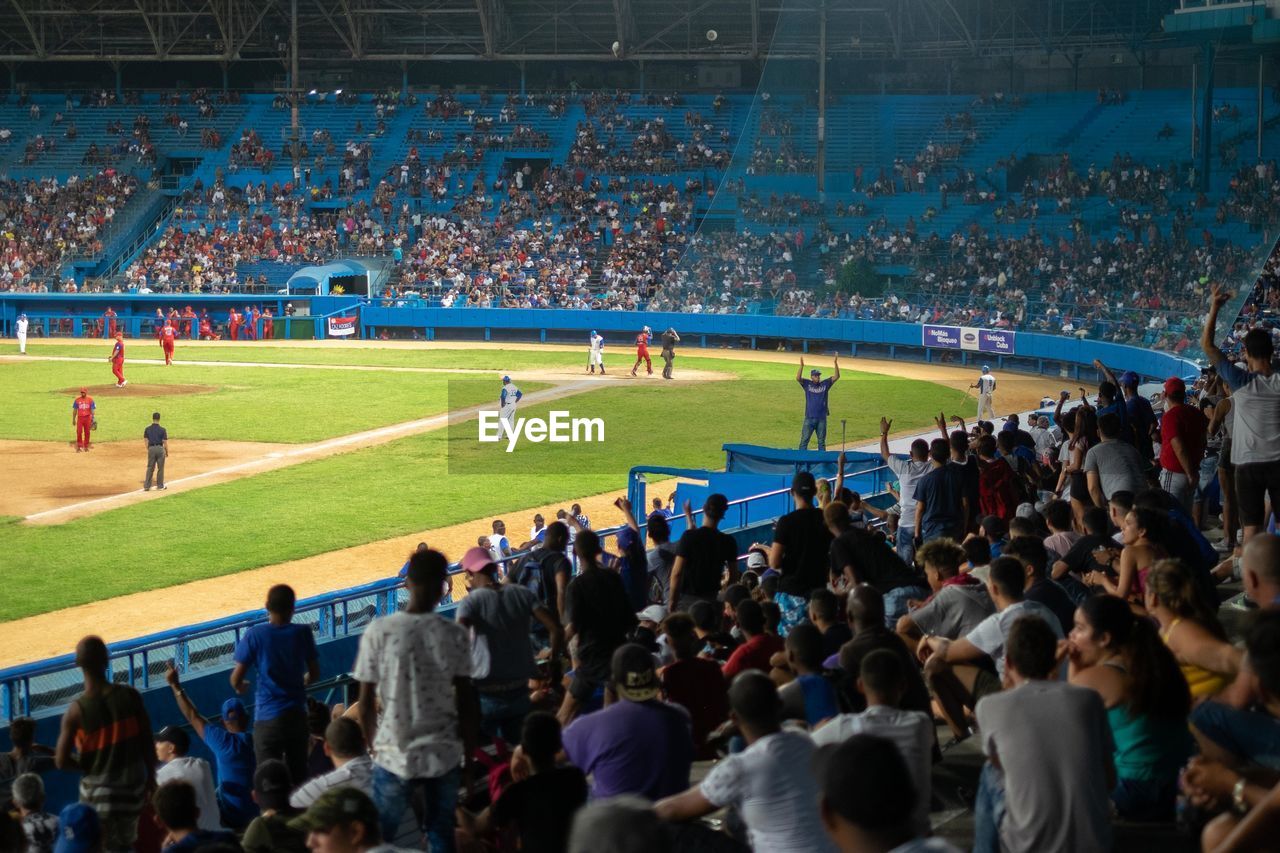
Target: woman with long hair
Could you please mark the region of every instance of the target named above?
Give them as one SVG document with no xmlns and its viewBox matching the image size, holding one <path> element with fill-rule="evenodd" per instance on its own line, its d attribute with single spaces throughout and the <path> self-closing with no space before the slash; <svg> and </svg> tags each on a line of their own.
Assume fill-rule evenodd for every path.
<svg viewBox="0 0 1280 853">
<path fill-rule="evenodd" d="M 1243 653 L 1227 641 L 1225 632 L 1215 613 L 1206 606 L 1191 574 L 1184 564 L 1173 558 L 1158 561 L 1152 568 L 1146 580 L 1145 601 L 1147 611 L 1158 623 L 1160 637 L 1177 659 L 1194 701 L 1218 694 L 1239 671 Z"/>
<path fill-rule="evenodd" d="M 1161 543 L 1166 540 L 1168 519 L 1156 510 L 1135 507 L 1125 517 L 1121 531 L 1123 547 L 1118 558 L 1117 578 L 1113 581 L 1105 572 L 1090 572 L 1085 579 L 1087 584 L 1103 588 L 1109 594 L 1125 600 L 1133 599 L 1135 604 L 1141 606 L 1147 577 L 1152 566 L 1159 560 L 1168 556 L 1166 549 Z"/>
<path fill-rule="evenodd" d="M 1117 781 L 1111 797 L 1119 815 L 1127 819 L 1161 821 L 1173 819 L 1179 771 L 1194 748 L 1187 722 L 1191 706 L 1190 691 L 1173 655 L 1158 636 L 1151 622 L 1135 615 L 1126 602 L 1113 596 L 1100 595 L 1087 598 L 1076 611 L 1073 627 L 1062 648 L 1068 660 L 1070 683 L 1096 690 L 1105 705 L 1114 743 L 1114 759 Z"/>
</svg>

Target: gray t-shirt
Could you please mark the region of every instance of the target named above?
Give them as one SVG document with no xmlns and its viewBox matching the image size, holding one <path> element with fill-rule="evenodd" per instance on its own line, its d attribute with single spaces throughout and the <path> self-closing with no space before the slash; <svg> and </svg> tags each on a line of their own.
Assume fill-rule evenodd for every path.
<svg viewBox="0 0 1280 853">
<path fill-rule="evenodd" d="M 909 614 L 913 622 L 923 633 L 955 639 L 966 635 L 994 612 L 994 606 L 986 589 L 982 584 L 945 585 L 925 604 Z"/>
<path fill-rule="evenodd" d="M 1231 463 L 1238 465 L 1280 461 L 1280 442 L 1276 438 L 1280 433 L 1280 371 L 1276 371 L 1267 376 L 1242 370 L 1224 360 L 1217 365 L 1219 373 L 1232 389 L 1231 430 Z"/>
<path fill-rule="evenodd" d="M 534 592 L 520 585 L 508 584 L 497 588 L 480 589 L 469 592 L 458 605 L 457 620 L 475 628 L 477 635 L 487 638 L 490 655 L 490 671 L 486 678 L 477 680 L 478 685 L 525 681 L 536 674 L 533 649 L 530 640 L 533 610 L 541 604 Z"/>
<path fill-rule="evenodd" d="M 647 568 L 651 584 L 655 583 L 659 586 L 661 591 L 659 601 L 665 604 L 670 599 L 670 574 L 677 552 L 677 547 L 675 543 L 667 542 L 646 551 Z"/>
<path fill-rule="evenodd" d="M 1091 471 L 1097 472 L 1104 497 L 1108 499 L 1117 491 L 1128 491 L 1134 494 L 1144 491 L 1147 487 L 1145 473 L 1146 464 L 1136 449 L 1125 441 L 1105 440 L 1086 451 L 1082 468 L 1087 473 Z"/>
<path fill-rule="evenodd" d="M 1006 813 L 1000 827 L 1001 849 L 1050 853 L 1112 849 L 1109 790 L 1105 772 L 1112 755 L 1112 740 L 1104 706 L 1096 691 L 1056 681 L 1032 681 L 1003 692 L 988 695 L 977 704 L 976 715 L 984 753 L 1003 768 Z"/>
</svg>

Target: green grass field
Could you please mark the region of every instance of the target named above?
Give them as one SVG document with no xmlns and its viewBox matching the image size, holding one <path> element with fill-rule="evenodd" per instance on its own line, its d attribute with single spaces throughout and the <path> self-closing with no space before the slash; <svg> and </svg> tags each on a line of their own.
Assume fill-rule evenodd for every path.
<svg viewBox="0 0 1280 853">
<path fill-rule="evenodd" d="M 521 407 L 521 417 L 539 416 L 552 408 L 606 420 L 605 443 L 581 445 L 522 444 L 513 455 L 475 441 L 475 422 L 109 511 L 56 526 L 25 526 L 0 518 L 0 570 L 10 594 L 0 599 L 0 622 L 118 595 L 214 577 L 405 534 L 623 488 L 627 468 L 640 464 L 719 468 L 725 441 L 794 447 L 803 401 L 794 381 L 795 366 L 693 357 L 678 364 L 734 374 L 739 380 L 665 385 L 649 382 L 599 388 L 553 403 Z M 130 382 L 216 384 L 218 392 L 190 396 L 126 398 L 115 402 L 130 439 L 153 408 L 188 410 L 208 423 L 181 435 L 262 440 L 312 440 L 291 434 L 294 417 L 314 420 L 312 438 L 354 431 L 494 398 L 496 382 L 438 374 L 358 371 L 136 366 Z M 964 395 L 936 385 L 847 371 L 831 397 L 832 444 L 839 441 L 839 420 L 847 418 L 849 440 L 872 438 L 881 413 L 895 418 L 895 427 L 928 426 L 935 411 L 956 406 Z M 46 390 L 78 384 L 69 378 L 82 364 L 35 362 L 5 367 L 0 385 L 0 437 L 66 439 L 70 398 Z M 514 372 L 580 362 L 576 354 L 539 351 L 393 350 L 252 349 L 253 362 L 275 356 L 386 358 L 397 366 L 493 368 Z M 65 560 L 69 553 L 93 553 L 92 581 Z M 108 430 L 115 418 L 99 405 Z"/>
</svg>

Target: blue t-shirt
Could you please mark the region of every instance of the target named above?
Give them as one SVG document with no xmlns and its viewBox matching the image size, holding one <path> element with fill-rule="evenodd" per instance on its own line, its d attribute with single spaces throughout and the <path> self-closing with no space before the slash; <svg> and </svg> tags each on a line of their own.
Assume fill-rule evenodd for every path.
<svg viewBox="0 0 1280 853">
<path fill-rule="evenodd" d="M 920 534 L 927 540 L 946 532 L 955 536 L 963 522 L 963 471 L 960 466 L 945 464 L 927 473 L 917 481 L 913 498 L 918 502 L 923 501 L 925 505 L 921 520 Z"/>
<path fill-rule="evenodd" d="M 795 678 L 803 693 L 806 722 L 811 727 L 824 720 L 837 716 L 840 711 L 835 691 L 830 682 L 821 674 L 812 673 L 805 675 L 801 675 Z"/>
<path fill-rule="evenodd" d="M 219 726 L 210 724 L 205 726 L 203 740 L 214 757 L 218 784 L 216 793 L 223 824 L 236 829 L 244 828 L 260 812 L 252 798 L 252 782 L 256 764 L 251 735 L 247 732 L 233 733 Z"/>
<path fill-rule="evenodd" d="M 1126 399 L 1126 409 L 1129 421 L 1135 433 L 1135 442 L 1145 442 L 1148 446 L 1152 443 L 1149 438 L 1152 426 L 1156 423 L 1154 411 L 1149 400 L 1139 395 Z"/>
<path fill-rule="evenodd" d="M 835 379 L 829 378 L 816 381 L 809 379 L 798 380 L 806 392 L 805 418 L 816 419 L 826 418 L 829 412 L 828 405 L 828 393 Z"/>
<path fill-rule="evenodd" d="M 243 635 L 236 647 L 234 657 L 236 663 L 256 667 L 255 688 L 255 717 L 260 722 L 274 719 L 291 710 L 306 711 L 306 697 L 304 679 L 309 663 L 318 657 L 313 633 L 308 626 L 290 623 L 282 625 L 263 624 L 255 626 Z"/>
</svg>

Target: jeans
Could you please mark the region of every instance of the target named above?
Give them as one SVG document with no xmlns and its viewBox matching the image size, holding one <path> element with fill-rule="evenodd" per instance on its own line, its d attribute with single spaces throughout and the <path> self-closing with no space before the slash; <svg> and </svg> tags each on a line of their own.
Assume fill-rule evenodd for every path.
<svg viewBox="0 0 1280 853">
<path fill-rule="evenodd" d="M 501 738 L 512 747 L 520 743 L 524 717 L 531 711 L 531 703 L 527 686 L 522 684 L 517 687 L 507 691 L 487 693 L 483 691 L 479 691 L 479 703 L 481 716 L 480 731 L 490 738 Z"/>
<path fill-rule="evenodd" d="M 899 557 L 910 566 L 914 564 L 915 547 L 914 540 L 915 533 L 914 528 L 904 527 L 900 521 L 896 534 L 895 549 Z"/>
<path fill-rule="evenodd" d="M 1280 720 L 1264 712 L 1236 709 L 1220 703 L 1209 701 L 1201 704 L 1192 710 L 1190 721 L 1199 733 L 1226 751 L 1238 757 L 1272 769 L 1280 769 Z"/>
<path fill-rule="evenodd" d="M 893 589 L 883 595 L 886 627 L 891 631 L 895 629 L 898 619 L 908 612 L 907 603 L 909 599 L 923 600 L 929 597 L 930 591 L 922 586 L 906 586 Z"/>
<path fill-rule="evenodd" d="M 305 711 L 301 709 L 291 709 L 270 720 L 256 720 L 252 734 L 256 761 L 259 766 L 265 761 L 271 759 L 282 759 L 288 767 L 292 779 L 305 781 L 308 777 L 307 766 L 309 739 L 308 721 Z"/>
<path fill-rule="evenodd" d="M 1162 470 L 1159 477 L 1160 487 L 1176 499 L 1186 512 L 1190 512 L 1194 495 L 1194 490 L 1189 479 L 1186 474 Z"/>
<path fill-rule="evenodd" d="M 812 418 L 806 417 L 803 421 L 801 437 L 798 449 L 807 450 L 811 437 L 816 435 L 818 451 L 825 451 L 825 446 L 827 423 L 827 418 Z"/>
<path fill-rule="evenodd" d="M 988 761 L 982 767 L 974 809 L 974 832 L 973 853 L 1000 853 L 999 828 L 1005 814 L 1005 793 L 1003 776 L 1000 770 Z"/>
<path fill-rule="evenodd" d="M 420 832 L 426 837 L 431 853 L 455 853 L 455 810 L 457 805 L 460 785 L 460 771 L 456 768 L 439 777 L 404 779 L 375 763 L 373 775 L 373 799 L 379 810 L 384 841 L 394 843 L 406 805 L 412 807 Z"/>
</svg>

